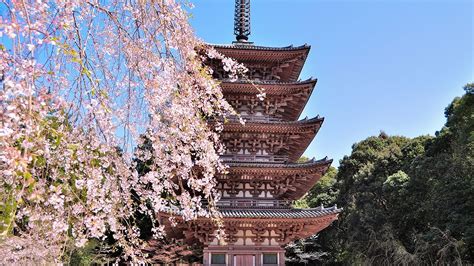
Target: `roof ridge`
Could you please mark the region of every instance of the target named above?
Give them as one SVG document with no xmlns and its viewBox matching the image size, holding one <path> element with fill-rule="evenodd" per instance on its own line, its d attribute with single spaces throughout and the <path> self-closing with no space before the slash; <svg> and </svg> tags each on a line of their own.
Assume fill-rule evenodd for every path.
<svg viewBox="0 0 474 266">
<path fill-rule="evenodd" d="M 218 80 L 222 83 L 235 84 L 249 84 L 270 85 L 294 85 L 305 84 L 315 82 L 317 82 L 317 78 L 316 78 L 311 77 L 304 80 L 290 81 L 267 80 L 260 80 L 256 81 L 244 80 L 231 81 L 231 79 L 222 79 Z"/>
<path fill-rule="evenodd" d="M 259 166 L 268 166 L 272 167 L 273 166 L 291 168 L 297 168 L 309 166 L 313 165 L 317 165 L 327 163 L 332 163 L 333 159 L 327 159 L 328 157 L 327 156 L 323 158 L 318 160 L 314 160 L 314 158 L 308 162 L 298 163 L 288 162 L 290 163 L 272 162 L 263 162 L 241 161 L 226 161 L 223 163 L 231 165 L 233 164 L 245 167 L 246 166 L 252 167 Z"/>
<path fill-rule="evenodd" d="M 277 47 L 264 46 L 249 44 L 237 44 L 239 43 L 231 44 L 212 44 L 208 43 L 206 44 L 215 48 L 221 48 L 225 49 L 234 48 L 238 48 L 248 50 L 272 50 L 283 51 L 287 50 L 289 51 L 300 50 L 309 49 L 312 47 L 306 43 L 298 46 L 288 45 L 289 46 Z"/>
<path fill-rule="evenodd" d="M 324 117 L 320 117 L 318 114 L 317 116 L 310 118 L 306 117 L 302 119 L 294 121 L 260 121 L 256 122 L 252 121 L 247 122 L 243 125 L 241 126 L 252 125 L 256 125 L 260 124 L 271 125 L 275 124 L 276 125 L 282 125 L 286 124 L 290 125 L 299 124 L 305 124 L 315 122 L 324 121 Z M 240 124 L 240 122 L 236 120 L 234 121 L 231 120 L 228 124 L 230 125 L 233 124 Z"/>
</svg>

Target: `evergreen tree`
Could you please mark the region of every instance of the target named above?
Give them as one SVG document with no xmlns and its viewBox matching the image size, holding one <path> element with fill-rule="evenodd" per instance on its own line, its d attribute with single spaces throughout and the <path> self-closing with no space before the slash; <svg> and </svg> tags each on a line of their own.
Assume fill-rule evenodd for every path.
<svg viewBox="0 0 474 266">
<path fill-rule="evenodd" d="M 445 114 L 448 121 L 435 137 L 423 136 L 411 139 L 399 136 L 390 136 L 383 132 L 377 137 L 370 137 L 354 145 L 351 154 L 342 159 L 338 170 L 331 169 L 303 200 L 310 207 L 336 204 L 344 208 L 338 220 L 331 226 L 314 237 L 296 242 L 287 249 L 290 265 L 315 265 L 328 263 L 389 265 L 394 264 L 424 265 L 469 264 L 474 262 L 474 84 L 465 85 L 466 94 L 454 100 L 446 109 Z"/>
</svg>

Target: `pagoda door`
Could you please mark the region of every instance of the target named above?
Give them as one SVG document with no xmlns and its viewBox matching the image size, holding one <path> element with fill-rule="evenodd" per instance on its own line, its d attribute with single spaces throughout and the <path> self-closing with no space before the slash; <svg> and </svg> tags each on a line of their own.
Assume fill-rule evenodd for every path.
<svg viewBox="0 0 474 266">
<path fill-rule="evenodd" d="M 235 255 L 234 260 L 234 266 L 255 266 L 255 256 L 253 255 Z"/>
</svg>

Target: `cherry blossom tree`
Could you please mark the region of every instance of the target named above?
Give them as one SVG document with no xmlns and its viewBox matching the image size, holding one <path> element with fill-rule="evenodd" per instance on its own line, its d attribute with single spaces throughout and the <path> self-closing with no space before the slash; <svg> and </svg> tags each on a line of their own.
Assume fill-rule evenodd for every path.
<svg viewBox="0 0 474 266">
<path fill-rule="evenodd" d="M 133 218 L 136 211 L 152 217 L 153 237 L 160 238 L 165 230 L 153 217 L 160 211 L 176 210 L 187 220 L 203 215 L 219 220 L 219 215 L 214 206 L 217 196 L 214 175 L 225 171 L 225 166 L 218 160 L 222 149 L 218 136 L 223 122 L 216 122 L 209 126 L 207 120 L 222 121 L 237 114 L 224 99 L 218 83 L 211 78 L 211 70 L 202 64 L 206 58 L 220 60 L 232 80 L 245 73 L 245 67 L 207 47 L 194 34 L 188 22 L 190 3 L 172 0 L 136 1 L 103 1 L 89 0 L 77 1 L 7 0 L 0 4 L 0 141 L 0 264 L 20 262 L 61 263 L 73 247 L 82 247 L 91 239 L 101 240 L 112 237 L 124 254 L 122 259 L 135 262 L 146 261 L 139 229 Z M 143 161 L 152 161 L 145 176 L 138 176 L 135 163 L 137 158 Z M 151 149 L 136 149 L 145 139 L 149 142 Z"/>
</svg>

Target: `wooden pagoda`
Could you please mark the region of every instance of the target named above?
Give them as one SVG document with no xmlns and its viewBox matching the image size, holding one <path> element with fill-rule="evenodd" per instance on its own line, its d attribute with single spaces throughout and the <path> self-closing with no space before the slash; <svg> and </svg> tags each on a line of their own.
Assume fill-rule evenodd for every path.
<svg viewBox="0 0 474 266">
<path fill-rule="evenodd" d="M 236 41 L 229 45 L 212 45 L 217 51 L 242 63 L 248 68 L 248 79 L 234 82 L 229 81 L 219 62 L 210 62 L 214 77 L 220 80 L 225 98 L 241 115 L 246 121 L 245 126 L 234 120 L 225 124 L 221 137 L 227 151 L 221 157 L 229 167 L 229 173 L 218 177 L 218 188 L 222 197 L 218 204 L 219 209 L 222 214 L 226 236 L 223 240 L 216 237 L 216 224 L 205 218 L 180 223 L 174 230 L 174 235 L 180 235 L 189 242 L 200 241 L 204 247 L 203 258 L 204 265 L 230 265 L 239 266 L 284 265 L 284 246 L 295 239 L 307 237 L 320 231 L 336 219 L 340 210 L 336 207 L 327 208 L 297 209 L 290 206 L 292 202 L 302 197 L 326 172 L 332 161 L 326 159 L 309 161 L 302 163 L 297 162 L 320 128 L 324 120 L 320 117 L 298 120 L 317 82 L 315 79 L 300 81 L 299 76 L 311 46 L 266 47 L 255 45 L 247 41 L 250 30 L 249 0 L 236 0 L 235 27 Z M 267 97 L 262 101 L 257 98 L 258 91 L 256 86 L 264 89 Z"/>
</svg>

